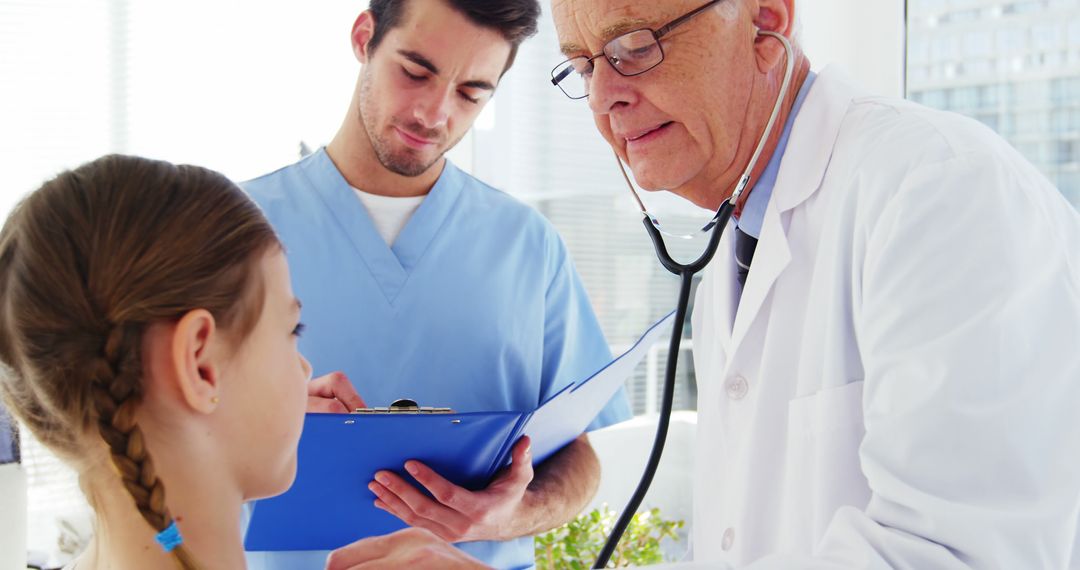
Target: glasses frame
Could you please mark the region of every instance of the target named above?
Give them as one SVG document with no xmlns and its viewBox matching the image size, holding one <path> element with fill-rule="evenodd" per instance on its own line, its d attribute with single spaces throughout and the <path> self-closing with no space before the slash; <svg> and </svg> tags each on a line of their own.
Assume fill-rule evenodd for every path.
<svg viewBox="0 0 1080 570">
<path fill-rule="evenodd" d="M 665 59 L 665 55 L 660 39 L 674 29 L 711 7 L 726 0 L 710 0 L 709 2 L 682 15 L 655 30 L 651 28 L 640 28 L 625 32 L 606 42 L 601 51 L 591 56 L 576 56 L 565 60 L 554 67 L 551 72 L 551 83 L 557 87 L 569 98 L 573 100 L 585 99 L 589 96 L 587 88 L 585 95 L 575 97 L 569 94 L 560 83 L 571 73 L 574 73 L 573 66 L 568 64 L 573 61 L 583 59 L 590 65 L 594 65 L 594 60 L 602 56 L 616 72 L 625 77 L 631 77 L 643 74 L 659 66 Z M 647 30 L 651 34 L 660 54 L 660 59 L 654 64 L 642 70 L 632 73 L 625 73 L 619 69 L 607 52 L 608 47 L 623 37 Z M 586 88 L 589 80 L 585 80 Z M 567 67 L 559 72 L 565 66 Z"/>
</svg>

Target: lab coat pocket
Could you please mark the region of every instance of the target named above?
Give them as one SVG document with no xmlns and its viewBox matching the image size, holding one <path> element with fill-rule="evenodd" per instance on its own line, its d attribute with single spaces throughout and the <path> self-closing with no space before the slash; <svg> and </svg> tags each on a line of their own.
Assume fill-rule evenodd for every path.
<svg viewBox="0 0 1080 570">
<path fill-rule="evenodd" d="M 790 401 L 788 408 L 788 470 L 786 474 L 786 498 L 792 507 L 791 514 L 798 515 L 800 520 L 810 522 L 806 530 L 813 535 L 799 538 L 816 542 L 822 535 L 837 509 L 848 505 L 863 509 L 869 500 L 868 484 L 861 471 L 859 459 L 859 446 L 865 433 L 862 402 L 863 381 L 859 380 Z"/>
<path fill-rule="evenodd" d="M 811 434 L 819 434 L 838 429 L 844 429 L 854 425 L 861 427 L 863 423 L 862 406 L 862 394 L 864 382 L 860 379 L 840 386 L 823 389 L 811 395 L 797 398 L 789 402 L 789 417 L 791 425 L 807 431 Z"/>
</svg>

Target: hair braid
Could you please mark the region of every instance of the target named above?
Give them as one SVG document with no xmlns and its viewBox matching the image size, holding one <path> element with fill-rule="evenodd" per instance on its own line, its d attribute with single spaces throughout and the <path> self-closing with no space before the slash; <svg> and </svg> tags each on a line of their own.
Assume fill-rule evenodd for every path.
<svg viewBox="0 0 1080 570">
<path fill-rule="evenodd" d="M 116 325 L 106 334 L 102 357 L 95 359 L 90 368 L 93 404 L 96 411 L 98 430 L 110 449 L 111 460 L 141 515 L 154 530 L 161 532 L 174 522 L 166 505 L 164 484 L 157 476 L 152 459 L 146 447 L 143 434 L 136 421 L 136 411 L 141 399 L 141 368 L 140 341 L 142 334 L 141 326 L 126 324 Z M 193 569 L 197 567 L 182 544 L 174 551 L 180 568 Z"/>
<path fill-rule="evenodd" d="M 112 461 L 144 519 L 159 532 L 165 528 L 172 519 L 164 505 L 164 489 L 154 470 L 153 462 L 145 447 L 142 433 L 135 420 L 135 413 L 141 398 L 139 371 L 124 365 L 124 360 L 138 362 L 138 344 L 124 341 L 133 327 L 128 325 L 116 325 L 107 335 L 102 357 L 95 360 L 91 365 L 92 397 L 97 416 L 98 431 L 109 446 Z"/>
</svg>

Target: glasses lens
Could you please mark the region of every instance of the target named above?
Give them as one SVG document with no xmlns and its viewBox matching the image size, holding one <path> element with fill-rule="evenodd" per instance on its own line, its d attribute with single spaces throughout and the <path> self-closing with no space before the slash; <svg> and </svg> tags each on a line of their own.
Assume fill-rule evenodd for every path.
<svg viewBox="0 0 1080 570">
<path fill-rule="evenodd" d="M 637 30 L 618 37 L 609 42 L 604 48 L 604 54 L 613 67 L 622 75 L 629 76 L 640 74 L 658 65 L 663 59 L 663 53 L 651 30 Z"/>
<path fill-rule="evenodd" d="M 588 94 L 588 78 L 592 75 L 593 65 L 587 57 L 575 57 L 556 67 L 552 72 L 552 83 L 556 85 L 569 97 L 573 99 L 585 98 Z"/>
</svg>

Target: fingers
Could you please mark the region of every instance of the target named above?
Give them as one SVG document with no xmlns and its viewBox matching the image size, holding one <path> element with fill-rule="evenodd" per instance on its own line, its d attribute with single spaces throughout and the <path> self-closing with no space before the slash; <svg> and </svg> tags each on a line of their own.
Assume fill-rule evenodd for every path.
<svg viewBox="0 0 1080 570">
<path fill-rule="evenodd" d="M 372 537 L 357 541 L 332 552 L 327 559 L 326 570 L 346 570 L 358 565 L 383 556 L 390 552 L 391 544 L 388 538 L 394 535 Z"/>
<path fill-rule="evenodd" d="M 332 552 L 327 559 L 326 570 L 346 570 L 365 563 L 386 558 L 401 550 L 408 549 L 412 544 L 438 539 L 434 537 L 425 536 L 433 534 L 428 531 L 421 529 L 405 529 L 386 535 L 372 537 L 360 540 Z"/>
<path fill-rule="evenodd" d="M 365 402 L 360 396 L 351 382 L 342 372 L 334 372 L 315 379 L 308 383 L 308 396 L 339 401 L 346 413 L 358 408 L 367 407 Z"/>
<path fill-rule="evenodd" d="M 409 568 L 411 570 L 468 570 L 487 569 L 488 567 L 458 550 L 428 530 L 417 528 L 408 528 L 388 535 L 364 539 L 337 550 L 328 557 L 326 570 L 353 570 Z"/>
<path fill-rule="evenodd" d="M 466 489 L 458 486 L 439 475 L 435 471 L 418 461 L 412 460 L 405 463 L 406 470 L 424 487 L 428 490 L 437 501 L 457 511 L 466 511 L 471 502 L 472 493 Z"/>
<path fill-rule="evenodd" d="M 382 501 L 382 499 L 376 499 L 374 503 L 376 507 L 397 517 L 408 524 L 410 528 L 415 528 L 427 530 L 446 542 L 457 542 L 461 540 L 462 533 L 451 529 L 435 520 L 424 518 L 418 515 L 396 497 L 391 496 L 390 501 L 394 506 Z"/>
<path fill-rule="evenodd" d="M 534 479 L 534 471 L 532 462 L 531 441 L 528 436 L 523 436 L 515 445 L 512 451 L 512 462 L 509 468 L 500 479 L 499 483 L 524 488 Z"/>
<path fill-rule="evenodd" d="M 529 438 L 524 437 L 512 448 L 511 463 L 486 489 L 474 491 L 456 485 L 419 461 L 411 460 L 405 463 L 406 470 L 431 496 L 393 472 L 380 470 L 368 487 L 376 496 L 375 506 L 392 514 L 411 526 L 428 529 L 444 540 L 451 542 L 461 542 L 477 540 L 503 540 L 515 536 L 514 523 L 519 514 L 523 498 L 534 476 Z"/>
<path fill-rule="evenodd" d="M 531 460 L 531 439 L 527 436 L 522 436 L 514 446 L 512 453 L 512 458 L 515 463 L 527 459 Z"/>
<path fill-rule="evenodd" d="M 377 497 L 375 506 L 392 514 L 411 526 L 428 529 L 446 541 L 457 541 L 469 529 L 471 524 L 468 518 L 461 513 L 439 503 L 427 496 L 419 490 L 393 473 L 383 471 L 376 474 L 376 481 L 369 484 L 369 488 Z"/>
<path fill-rule="evenodd" d="M 309 396 L 307 400 L 307 406 L 306 411 L 309 413 L 347 413 L 351 410 L 346 409 L 344 405 L 339 401 L 335 399 L 322 398 Z"/>
</svg>

